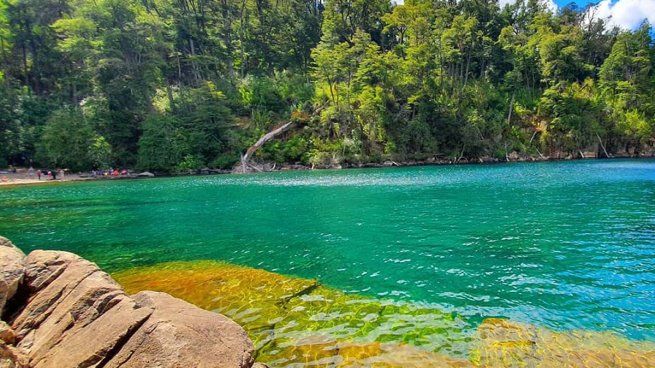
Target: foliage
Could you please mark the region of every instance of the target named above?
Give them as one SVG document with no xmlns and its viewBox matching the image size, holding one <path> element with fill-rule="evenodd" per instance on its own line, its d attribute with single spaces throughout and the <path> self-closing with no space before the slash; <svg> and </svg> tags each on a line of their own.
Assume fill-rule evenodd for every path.
<svg viewBox="0 0 655 368">
<path fill-rule="evenodd" d="M 100 136 L 96 136 L 93 140 L 89 149 L 89 153 L 90 159 L 94 167 L 100 169 L 106 169 L 110 168 L 111 154 L 111 147 L 104 137 Z"/>
<path fill-rule="evenodd" d="M 90 147 L 94 142 L 94 133 L 92 127 L 79 110 L 75 109 L 62 109 L 54 112 L 49 119 L 44 128 L 40 144 L 47 163 L 55 167 L 66 168 L 76 171 L 90 167 L 91 163 Z"/>
<path fill-rule="evenodd" d="M 506 157 L 513 151 L 529 155 L 576 156 L 600 145 L 611 153 L 641 154 L 655 145 L 655 48 L 648 23 L 633 31 L 610 29 L 605 22 L 568 7 L 555 14 L 540 1 L 530 0 L 501 6 L 496 2 L 429 0 L 407 0 L 398 6 L 389 0 L 224 0 L 220 1 L 44 0 L 0 0 L 0 165 L 54 165 L 78 170 L 105 167 L 131 167 L 171 173 L 209 167 L 230 168 L 261 135 L 284 122 L 294 121 L 294 128 L 256 154 L 258 160 L 319 166 L 402 159 Z"/>
</svg>

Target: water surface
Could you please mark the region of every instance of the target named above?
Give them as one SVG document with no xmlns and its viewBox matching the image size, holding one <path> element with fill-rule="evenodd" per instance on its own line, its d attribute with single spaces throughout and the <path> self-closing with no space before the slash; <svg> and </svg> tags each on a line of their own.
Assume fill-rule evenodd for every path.
<svg viewBox="0 0 655 368">
<path fill-rule="evenodd" d="M 168 261 L 218 260 L 305 278 L 313 278 L 330 287 L 348 293 L 433 307 L 463 318 L 474 327 L 487 317 L 505 317 L 558 331 L 577 329 L 611 331 L 633 339 L 655 340 L 655 160 L 608 160 L 553 163 L 422 167 L 156 179 L 137 181 L 103 181 L 0 189 L 0 233 L 27 251 L 38 248 L 74 251 L 112 272 Z"/>
</svg>

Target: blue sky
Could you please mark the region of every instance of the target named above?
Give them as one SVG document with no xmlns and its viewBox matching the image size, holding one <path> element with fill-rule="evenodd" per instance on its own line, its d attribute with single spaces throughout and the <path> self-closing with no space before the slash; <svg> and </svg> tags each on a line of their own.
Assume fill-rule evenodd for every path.
<svg viewBox="0 0 655 368">
<path fill-rule="evenodd" d="M 576 3 L 579 7 L 584 7 L 591 3 L 597 3 L 600 1 L 581 0 L 577 1 L 563 0 L 555 0 L 555 3 L 560 7 L 565 6 L 572 2 Z"/>
</svg>

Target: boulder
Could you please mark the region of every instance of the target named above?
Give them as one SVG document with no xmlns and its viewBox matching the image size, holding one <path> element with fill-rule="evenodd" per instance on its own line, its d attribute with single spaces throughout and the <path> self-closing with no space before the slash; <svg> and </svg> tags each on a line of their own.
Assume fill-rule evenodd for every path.
<svg viewBox="0 0 655 368">
<path fill-rule="evenodd" d="M 66 297 L 93 273 L 101 273 L 97 266 L 71 253 L 50 251 L 33 251 L 25 260 L 25 278 L 24 282 L 28 298 L 26 304 L 12 321 L 12 327 L 16 330 L 19 340 L 23 340 L 29 332 L 33 332 L 41 326 L 51 314 L 55 313 L 53 318 L 60 318 L 62 314 L 68 313 L 67 307 L 75 306 L 75 301 Z M 120 291 L 120 287 L 105 274 L 105 276 L 96 275 L 91 281 L 98 278 L 108 281 L 111 289 Z M 64 308 L 59 308 L 62 302 L 64 302 Z M 87 282 L 81 288 L 88 287 Z M 27 342 L 21 341 L 24 346 Z"/>
<path fill-rule="evenodd" d="M 122 367 L 126 368 L 149 367 L 251 367 L 253 363 L 253 345 L 242 328 L 230 319 L 219 314 L 202 310 L 188 303 L 164 293 L 152 292 L 141 292 L 132 297 L 138 304 L 152 308 L 154 312 L 108 363 L 105 367 L 110 368 Z"/>
<path fill-rule="evenodd" d="M 70 253 L 49 251 L 34 251 L 25 260 L 25 278 L 24 283 L 28 293 L 27 303 L 14 319 L 12 324 L 19 339 L 18 347 L 27 351 L 30 367 L 77 367 L 93 365 L 105 359 L 118 343 L 131 334 L 152 312 L 151 308 L 138 306 L 135 302 L 125 295 L 121 287 L 94 264 Z"/>
<path fill-rule="evenodd" d="M 224 316 L 203 310 L 166 294 L 151 292 L 144 292 L 131 297 L 108 275 L 92 263 L 72 253 L 53 251 L 34 251 L 21 260 L 22 274 L 21 304 L 12 316 L 11 326 L 0 324 L 1 349 L 0 367 L 53 367 L 64 368 L 101 366 L 106 367 L 250 367 L 253 363 L 253 345 L 242 328 Z"/>
<path fill-rule="evenodd" d="M 25 269 L 24 264 L 24 260 L 25 256 L 23 252 L 12 244 L 9 240 L 3 237 L 0 237 L 0 316 L 4 315 L 6 305 L 9 300 L 14 297 L 22 280 Z"/>
<path fill-rule="evenodd" d="M 138 306 L 133 300 L 125 296 L 120 296 L 115 299 L 118 303 L 87 325 L 73 323 L 70 329 L 63 333 L 58 341 L 47 349 L 40 349 L 36 351 L 31 351 L 29 355 L 31 365 L 35 368 L 59 367 L 64 368 L 103 366 L 105 362 L 112 358 L 115 351 L 125 341 L 130 338 L 133 333 L 148 317 L 152 312 L 151 308 Z M 199 345 L 200 341 L 193 342 Z"/>
</svg>

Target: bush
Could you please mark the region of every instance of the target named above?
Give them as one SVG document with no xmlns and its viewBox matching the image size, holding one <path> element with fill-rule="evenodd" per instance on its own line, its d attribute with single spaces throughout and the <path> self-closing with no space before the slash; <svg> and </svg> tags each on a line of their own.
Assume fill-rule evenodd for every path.
<svg viewBox="0 0 655 368">
<path fill-rule="evenodd" d="M 196 172 L 205 166 L 203 160 L 197 156 L 187 155 L 176 167 L 176 173 L 192 173 Z"/>
</svg>

